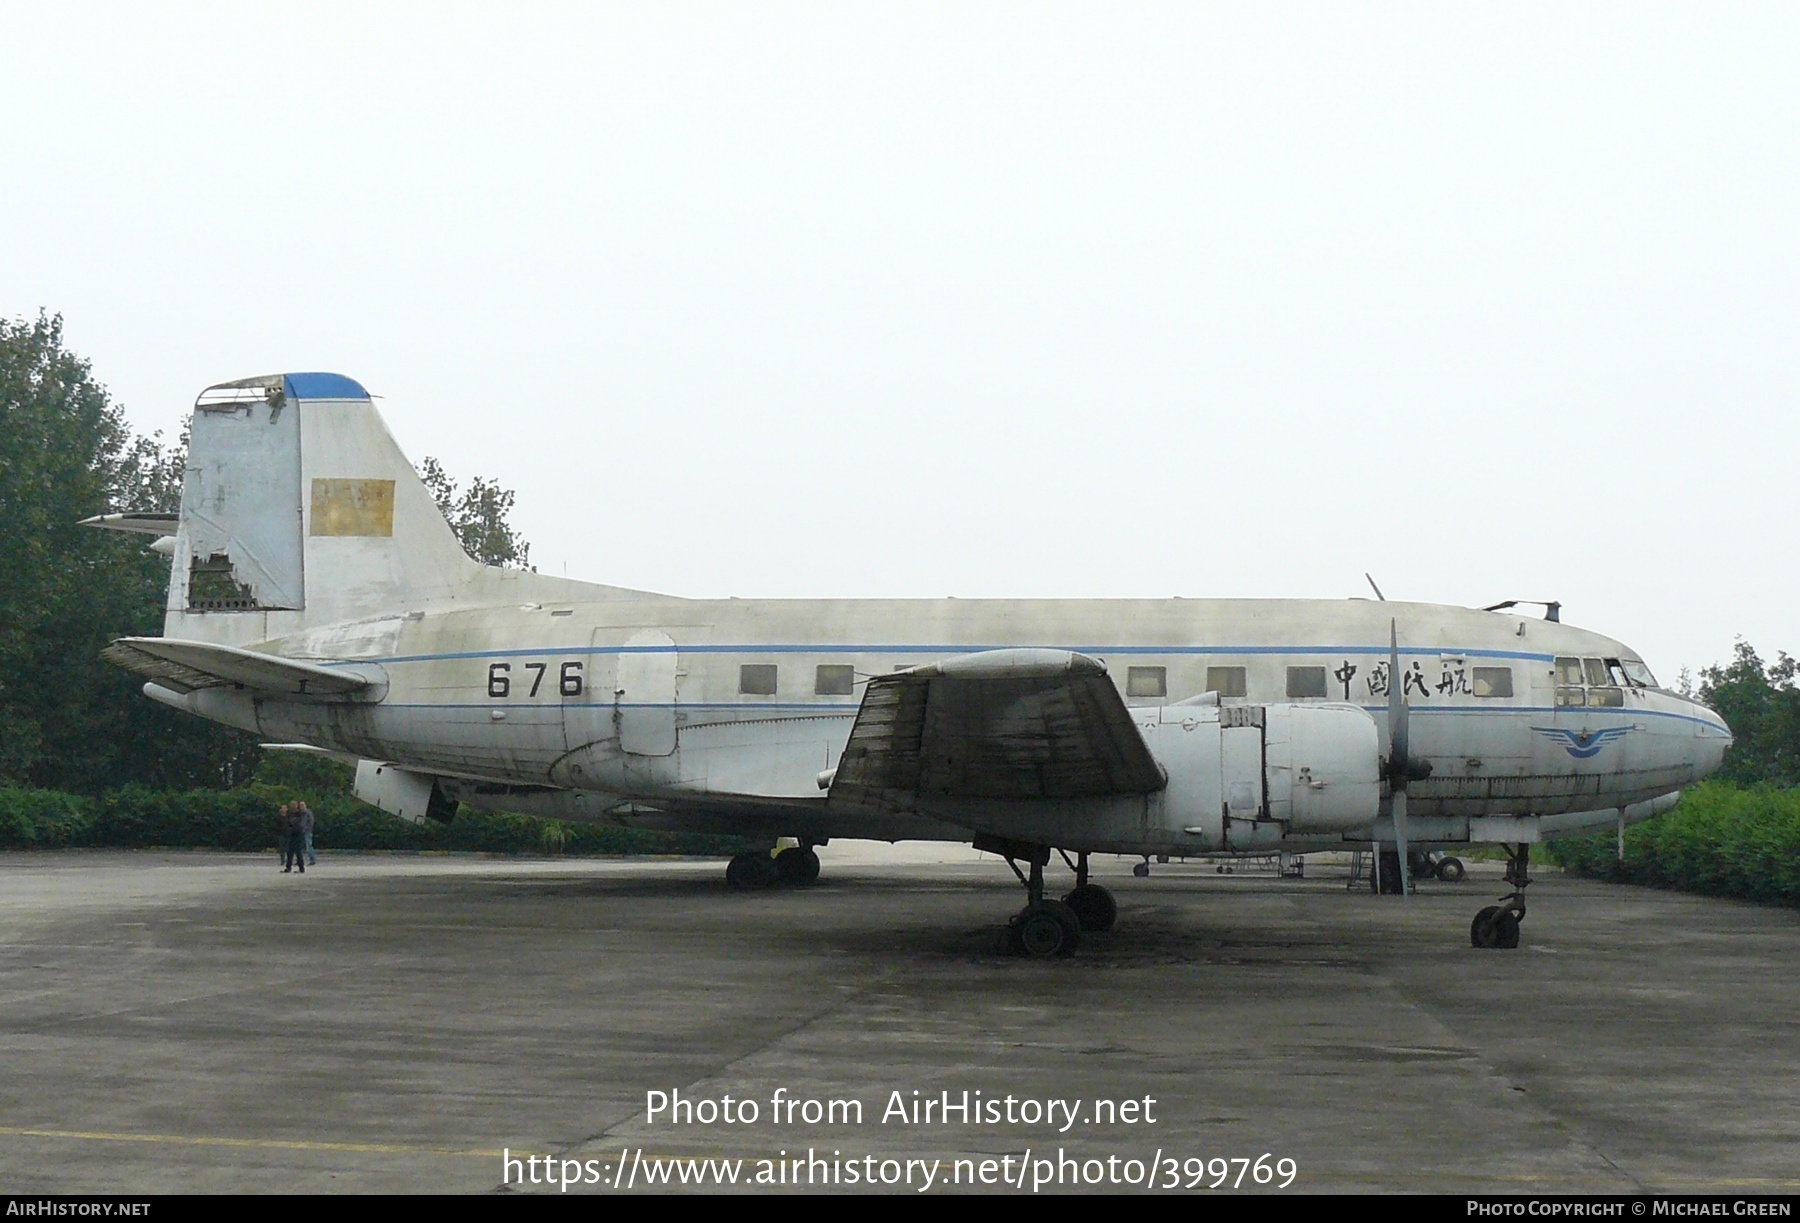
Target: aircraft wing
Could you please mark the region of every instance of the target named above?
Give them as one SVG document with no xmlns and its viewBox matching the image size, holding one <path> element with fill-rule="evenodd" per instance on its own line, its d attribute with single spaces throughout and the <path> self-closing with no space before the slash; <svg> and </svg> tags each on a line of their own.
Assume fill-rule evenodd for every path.
<svg viewBox="0 0 1800 1223">
<path fill-rule="evenodd" d="M 375 681 L 364 674 L 212 643 L 149 637 L 119 638 L 101 652 L 101 657 L 159 685 L 183 694 L 200 689 L 232 685 L 272 694 L 350 698 L 369 689 Z"/>
<path fill-rule="evenodd" d="M 1009 649 L 974 653 L 870 680 L 842 758 L 830 782 L 830 799 L 893 810 L 910 808 L 918 798 L 1015 799 L 1068 799 L 1149 793 L 1165 785 L 1165 774 L 1151 754 L 1100 660 L 1065 650 Z"/>
</svg>

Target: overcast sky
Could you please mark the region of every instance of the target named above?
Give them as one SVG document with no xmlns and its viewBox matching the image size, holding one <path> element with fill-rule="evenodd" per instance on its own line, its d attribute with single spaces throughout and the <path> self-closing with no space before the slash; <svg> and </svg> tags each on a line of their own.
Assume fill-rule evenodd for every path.
<svg viewBox="0 0 1800 1223">
<path fill-rule="evenodd" d="M 1631 642 L 1664 677 L 1728 657 L 1735 637 L 1800 653 L 1796 540 L 1800 381 L 1800 5 L 720 5 L 49 5 L 0 0 L 0 315 L 53 313 L 140 430 L 175 432 L 201 387 L 224 379 L 285 370 L 335 369 L 368 385 L 407 452 L 517 489 L 516 518 L 542 571 L 695 596 L 1358 596 L 1370 570 L 1390 597 L 1461 603 L 1560 598 L 1567 620 Z"/>
</svg>

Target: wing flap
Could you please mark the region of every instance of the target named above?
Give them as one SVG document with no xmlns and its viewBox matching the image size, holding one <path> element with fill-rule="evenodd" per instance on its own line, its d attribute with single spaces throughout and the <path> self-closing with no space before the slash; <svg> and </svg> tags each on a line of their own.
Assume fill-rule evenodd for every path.
<svg viewBox="0 0 1800 1223">
<path fill-rule="evenodd" d="M 219 644 L 166 638 L 120 638 L 101 652 L 101 658 L 163 686 L 185 694 L 200 689 L 232 685 L 277 695 L 349 698 L 368 692 L 378 682 L 361 666 L 354 670 L 333 668 Z"/>
<path fill-rule="evenodd" d="M 1040 800 L 1143 794 L 1162 788 L 1166 780 L 1100 661 L 1067 651 L 1011 650 L 974 654 L 870 680 L 846 749 L 830 785 L 830 797 L 891 810 L 911 808 L 918 798 Z"/>
</svg>

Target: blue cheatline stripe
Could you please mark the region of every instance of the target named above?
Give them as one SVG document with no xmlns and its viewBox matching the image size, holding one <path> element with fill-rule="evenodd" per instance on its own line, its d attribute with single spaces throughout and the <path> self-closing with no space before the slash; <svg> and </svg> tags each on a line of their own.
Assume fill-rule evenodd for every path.
<svg viewBox="0 0 1800 1223">
<path fill-rule="evenodd" d="M 625 702 L 616 707 L 627 709 L 668 709 L 694 711 L 811 712 L 843 717 L 853 715 L 861 706 L 855 702 Z M 609 702 L 565 702 L 504 698 L 496 698 L 484 703 L 383 703 L 366 708 L 397 710 L 493 710 L 545 711 L 571 708 L 589 710 L 616 708 Z M 1410 705 L 1413 714 L 1453 714 L 1486 716 L 1519 715 L 1553 715 L 1570 712 L 1567 708 L 1496 705 L 1491 707 Z M 1702 718 L 1667 711 L 1611 709 L 1603 711 L 1583 710 L 1634 719 L 1661 718 L 1691 723 L 1724 733 L 1717 724 Z M 1144 705 L 1127 707 L 1132 715 L 1156 710 L 1165 706 Z M 1387 705 L 1362 705 L 1362 709 L 1372 714 L 1385 714 Z"/>
<path fill-rule="evenodd" d="M 921 662 L 933 661 L 936 657 L 1023 647 L 1002 645 L 888 644 L 705 644 L 699 645 L 592 646 L 550 646 L 392 656 L 355 660 L 385 664 L 468 659 L 582 655 L 671 654 L 760 655 L 783 654 L 833 655 L 838 654 L 922 655 Z M 1267 646 L 1143 645 L 1028 646 L 1095 655 L 1271 655 L 1388 656 L 1388 645 Z M 1432 647 L 1401 647 L 1400 655 L 1410 657 L 1494 658 L 1551 662 L 1555 655 L 1521 651 Z M 354 665 L 347 661 L 317 665 Z"/>
<path fill-rule="evenodd" d="M 860 703 L 831 703 L 633 702 L 620 703 L 572 701 L 566 702 L 505 698 L 496 698 L 484 703 L 399 703 L 384 702 L 364 706 L 370 709 L 490 709 L 531 711 L 573 709 L 589 710 L 634 709 L 672 709 L 697 711 L 728 710 L 826 713 L 835 716 L 851 716 L 860 708 Z"/>
<path fill-rule="evenodd" d="M 1632 719 L 1647 718 L 1662 718 L 1691 723 L 1717 731 L 1722 735 L 1729 734 L 1719 723 L 1704 718 L 1668 711 L 1619 708 L 1581 707 L 1546 707 L 1499 705 L 1488 707 L 1453 705 L 1422 705 L 1409 703 L 1410 713 L 1459 714 L 1491 715 L 1495 714 L 1566 715 L 1574 714 L 1624 717 Z M 1383 704 L 1360 706 L 1370 714 L 1385 714 L 1388 707 Z"/>
</svg>

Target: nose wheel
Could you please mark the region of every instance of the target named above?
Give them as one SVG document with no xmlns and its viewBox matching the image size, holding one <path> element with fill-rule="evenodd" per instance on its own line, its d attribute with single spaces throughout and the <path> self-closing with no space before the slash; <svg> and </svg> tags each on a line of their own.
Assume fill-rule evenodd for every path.
<svg viewBox="0 0 1800 1223">
<path fill-rule="evenodd" d="M 1471 946 L 1481 949 L 1515 949 L 1519 944 L 1520 924 L 1526 913 L 1524 890 L 1529 884 L 1529 844 L 1522 843 L 1508 851 L 1508 866 L 1504 879 L 1515 888 L 1511 893 L 1500 898 L 1501 904 L 1482 908 L 1471 922 Z"/>
</svg>

